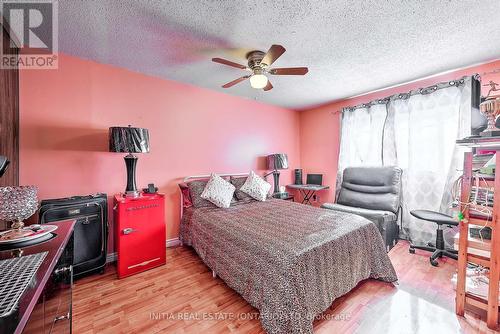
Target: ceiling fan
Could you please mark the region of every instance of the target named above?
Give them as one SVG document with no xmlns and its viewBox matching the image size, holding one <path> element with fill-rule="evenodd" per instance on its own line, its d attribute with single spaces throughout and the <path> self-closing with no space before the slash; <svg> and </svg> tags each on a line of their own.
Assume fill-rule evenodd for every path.
<svg viewBox="0 0 500 334">
<path fill-rule="evenodd" d="M 246 56 L 248 63 L 248 67 L 222 58 L 212 58 L 212 61 L 218 63 L 230 66 L 251 72 L 251 74 L 246 75 L 232 81 L 222 86 L 224 88 L 229 88 L 249 78 L 251 86 L 256 89 L 262 89 L 266 91 L 272 90 L 273 86 L 265 74 L 276 75 L 305 75 L 308 71 L 308 67 L 278 68 L 269 68 L 286 50 L 283 46 L 274 44 L 266 53 L 257 50 L 249 52 Z"/>
</svg>

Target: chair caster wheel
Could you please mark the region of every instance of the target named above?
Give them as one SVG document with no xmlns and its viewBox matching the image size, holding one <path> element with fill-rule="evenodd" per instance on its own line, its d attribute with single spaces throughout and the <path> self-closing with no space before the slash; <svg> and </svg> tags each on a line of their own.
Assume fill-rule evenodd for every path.
<svg viewBox="0 0 500 334">
<path fill-rule="evenodd" d="M 409 253 L 414 254 L 415 254 L 415 249 L 413 248 L 409 248 Z"/>
<path fill-rule="evenodd" d="M 430 258 L 430 262 L 432 266 L 437 267 L 438 267 L 439 264 L 438 261 L 431 259 Z"/>
</svg>

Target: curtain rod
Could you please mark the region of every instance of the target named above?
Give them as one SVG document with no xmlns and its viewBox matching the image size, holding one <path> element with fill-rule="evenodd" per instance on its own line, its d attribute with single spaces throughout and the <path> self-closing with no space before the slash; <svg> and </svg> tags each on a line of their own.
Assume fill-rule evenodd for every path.
<svg viewBox="0 0 500 334">
<path fill-rule="evenodd" d="M 458 87 L 464 84 L 466 80 L 473 77 L 477 80 L 479 77 L 480 76 L 477 74 L 465 76 L 459 79 L 442 82 L 426 87 L 422 88 L 414 89 L 404 93 L 398 93 L 388 96 L 384 98 L 376 99 L 366 103 L 364 103 L 350 107 L 346 107 L 341 110 L 335 112 L 332 114 L 337 114 L 342 113 L 346 111 L 353 111 L 357 109 L 366 108 L 374 105 L 381 104 L 386 104 L 391 101 L 402 99 L 407 99 L 412 96 L 421 94 L 423 95 L 431 93 L 440 89 L 446 88 L 454 86 Z"/>
<path fill-rule="evenodd" d="M 342 109 L 352 110 L 350 111 L 357 109 L 362 108 L 376 104 L 387 103 L 392 96 L 398 95 L 402 95 L 411 93 L 412 91 L 408 92 L 399 94 L 395 94 L 391 96 L 381 99 L 377 99 L 369 102 L 365 104 L 362 104 L 351 107 L 344 108 Z M 500 73 L 500 68 L 498 68 L 478 74 L 471 75 L 471 77 L 478 79 L 482 76 L 493 74 Z M 425 88 L 421 88 L 416 90 L 416 91 L 421 90 L 427 90 L 432 89 L 432 87 L 443 84 L 445 84 L 445 82 L 440 82 L 442 83 L 435 84 Z M 333 115 L 338 114 L 343 112 L 345 110 L 339 110 L 332 113 Z M 371 103 L 375 101 L 381 101 L 378 103 Z M 465 76 L 460 79 L 463 79 L 470 76 Z M 387 99 L 386 103 L 383 101 Z M 445 87 L 440 87 L 443 88 L 447 88 Z M 412 94 L 412 95 L 416 95 L 417 94 Z M 407 97 L 412 96 L 408 95 Z"/>
</svg>

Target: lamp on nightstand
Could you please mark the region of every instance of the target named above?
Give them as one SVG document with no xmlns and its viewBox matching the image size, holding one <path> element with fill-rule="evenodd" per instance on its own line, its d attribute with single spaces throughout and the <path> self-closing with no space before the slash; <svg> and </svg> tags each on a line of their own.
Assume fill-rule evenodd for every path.
<svg viewBox="0 0 500 334">
<path fill-rule="evenodd" d="M 38 208 L 37 190 L 38 192 L 37 186 L 9 186 L 5 187 L 0 187 L 0 220 L 7 222 L 12 222 L 11 228 L 21 230 L 24 226 L 24 220 L 32 216 Z"/>
<path fill-rule="evenodd" d="M 138 197 L 140 193 L 137 189 L 136 182 L 136 168 L 138 157 L 131 153 L 149 153 L 149 134 L 147 129 L 141 128 L 135 128 L 130 126 L 126 127 L 109 127 L 109 152 L 119 152 L 128 153 L 124 158 L 127 170 L 127 184 L 125 192 L 125 197 Z"/>
<path fill-rule="evenodd" d="M 279 185 L 279 181 L 280 171 L 278 170 L 288 169 L 288 159 L 287 154 L 281 153 L 272 154 L 267 156 L 267 169 L 272 171 L 265 176 L 273 174 L 274 180 L 274 187 L 273 198 L 280 194 Z"/>
</svg>

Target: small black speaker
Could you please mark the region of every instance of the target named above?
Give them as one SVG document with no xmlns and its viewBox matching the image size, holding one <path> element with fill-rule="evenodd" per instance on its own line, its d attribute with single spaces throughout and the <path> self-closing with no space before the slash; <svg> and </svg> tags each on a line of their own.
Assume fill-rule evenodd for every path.
<svg viewBox="0 0 500 334">
<path fill-rule="evenodd" d="M 294 170 L 295 174 L 295 182 L 293 182 L 297 185 L 301 185 L 303 184 L 302 179 L 302 169 L 296 169 Z"/>
</svg>

